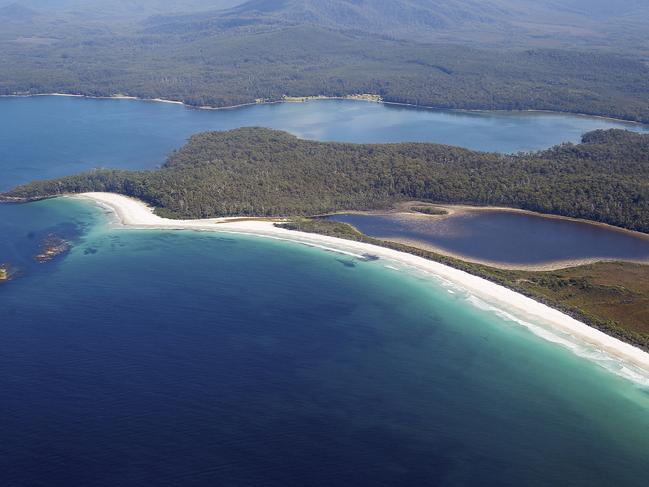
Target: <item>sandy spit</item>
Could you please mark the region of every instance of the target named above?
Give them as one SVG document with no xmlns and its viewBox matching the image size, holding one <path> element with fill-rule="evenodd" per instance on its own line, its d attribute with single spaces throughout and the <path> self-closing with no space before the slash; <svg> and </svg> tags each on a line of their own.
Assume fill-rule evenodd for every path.
<svg viewBox="0 0 649 487">
<path fill-rule="evenodd" d="M 598 358 L 596 362 L 615 372 L 649 386 L 649 353 L 591 327 L 553 308 L 492 282 L 451 267 L 410 254 L 365 243 L 352 241 L 321 235 L 299 232 L 277 228 L 270 221 L 231 219 L 226 218 L 195 220 L 177 220 L 162 218 L 154 214 L 153 209 L 141 201 L 121 195 L 110 193 L 85 193 L 73 197 L 89 200 L 115 213 L 122 227 L 144 229 L 184 229 L 244 234 L 291 241 L 359 257 L 371 255 L 389 262 L 389 268 L 420 271 L 462 290 L 491 308 L 504 314 L 511 319 L 525 325 L 538 335 L 571 349 L 579 355 Z M 582 349 L 589 349 L 589 353 L 580 353 L 575 350 L 575 344 Z M 612 368 L 604 364 L 615 364 Z"/>
</svg>

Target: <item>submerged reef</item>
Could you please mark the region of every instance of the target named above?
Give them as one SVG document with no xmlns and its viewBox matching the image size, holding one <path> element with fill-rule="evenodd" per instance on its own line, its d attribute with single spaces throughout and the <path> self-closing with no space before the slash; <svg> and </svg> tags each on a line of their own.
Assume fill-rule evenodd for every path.
<svg viewBox="0 0 649 487">
<path fill-rule="evenodd" d="M 41 245 L 41 252 L 33 258 L 40 263 L 45 263 L 50 261 L 56 257 L 68 251 L 71 246 L 69 242 L 53 234 L 49 234 L 43 241 Z"/>
</svg>

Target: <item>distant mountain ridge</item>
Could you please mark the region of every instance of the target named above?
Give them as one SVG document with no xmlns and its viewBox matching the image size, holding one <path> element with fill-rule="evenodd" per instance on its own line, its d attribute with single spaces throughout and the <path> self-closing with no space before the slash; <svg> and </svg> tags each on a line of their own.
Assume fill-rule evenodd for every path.
<svg viewBox="0 0 649 487">
<path fill-rule="evenodd" d="M 337 30 L 351 30 L 404 38 L 419 37 L 430 31 L 449 29 L 465 23 L 474 23 L 497 24 L 500 18 L 509 16 L 505 9 L 493 7 L 474 0 L 455 0 L 451 2 L 443 2 L 434 0 L 252 0 L 231 9 L 207 12 L 202 14 L 160 17 L 149 22 L 149 26 L 167 28 L 175 24 L 179 29 L 182 24 L 198 27 L 208 25 L 300 25 L 309 24 Z"/>
<path fill-rule="evenodd" d="M 0 0 L 0 18 L 6 19 L 11 15 L 14 20 L 29 20 L 31 16 L 43 14 L 58 16 L 74 16 L 79 20 L 86 20 L 105 19 L 130 16 L 141 19 L 156 14 L 166 14 L 230 8 L 244 2 L 242 0 L 106 0 Z"/>
<path fill-rule="evenodd" d="M 274 29 L 292 26 L 310 26 L 418 42 L 449 42 L 481 47 L 515 48 L 540 47 L 585 49 L 612 48 L 633 49 L 649 57 L 649 0 L 628 0 L 613 3 L 608 0 L 247 0 L 0 0 L 0 21 L 23 25 L 23 30 L 0 33 L 0 37 L 28 37 L 45 32 L 58 39 L 66 28 L 94 26 L 123 33 L 135 30 L 142 34 L 178 34 L 194 38 L 221 34 L 238 30 Z M 35 23 L 29 31 L 24 26 Z"/>
<path fill-rule="evenodd" d="M 562 38 L 569 42 L 578 39 L 607 43 L 611 31 L 618 37 L 642 35 L 645 26 L 644 38 L 649 39 L 649 0 L 629 0 L 620 6 L 604 0 L 568 0 L 564 1 L 550 0 L 289 0 L 250 0 L 230 9 L 208 11 L 196 14 L 173 16 L 160 16 L 148 20 L 144 28 L 150 31 L 185 32 L 248 26 L 314 25 L 337 30 L 349 30 L 419 41 L 445 40 L 458 41 L 465 39 L 471 41 L 480 40 L 486 43 L 506 43 L 516 39 L 524 39 L 532 43 L 557 44 Z"/>
</svg>

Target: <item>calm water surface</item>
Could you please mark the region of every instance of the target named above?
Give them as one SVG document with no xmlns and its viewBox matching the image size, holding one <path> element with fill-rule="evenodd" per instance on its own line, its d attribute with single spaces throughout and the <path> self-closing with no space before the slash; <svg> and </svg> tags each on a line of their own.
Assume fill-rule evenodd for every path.
<svg viewBox="0 0 649 487">
<path fill-rule="evenodd" d="M 617 231 L 589 224 L 511 212 L 488 211 L 471 213 L 444 218 L 387 214 L 368 215 L 348 214 L 331 216 L 333 220 L 351 224 L 365 234 L 379 238 L 408 240 L 429 245 L 476 260 L 501 263 L 526 265 L 595 258 L 638 260 L 649 260 L 649 238 L 626 232 Z"/>
<path fill-rule="evenodd" d="M 647 127 L 573 115 L 487 112 L 480 113 L 454 112 L 339 100 L 253 106 L 228 110 L 198 110 L 172 104 L 126 100 L 105 100 L 62 97 L 36 97 L 32 98 L 0 98 L 0 191 L 34 179 L 67 175 L 98 167 L 142 169 L 160 165 L 171 151 L 180 147 L 193 134 L 208 130 L 224 130 L 246 126 L 260 126 L 285 130 L 307 139 L 373 143 L 415 141 L 435 142 L 489 151 L 511 152 L 546 148 L 565 141 L 578 142 L 582 134 L 595 129 L 616 127 L 647 131 Z"/>
<path fill-rule="evenodd" d="M 387 261 L 366 262 L 294 244 L 205 233 L 119 230 L 105 226 L 102 211 L 75 200 L 55 200 L 20 206 L 0 206 L 0 250 L 27 257 L 31 249 L 11 242 L 29 242 L 28 233 L 46 231 L 55 223 L 76 232 L 76 245 L 68 255 L 0 288 L 0 414 L 0 480 L 7 486 L 91 485 L 96 486 L 211 486 L 216 485 L 265 486 L 530 485 L 644 485 L 649 474 L 649 391 L 560 346 L 539 339 L 520 323 L 503 317 L 487 306 L 474 306 L 472 297 L 428 278 L 386 268 Z"/>
<path fill-rule="evenodd" d="M 644 486 L 649 475 L 649 380 L 640 376 L 628 381 L 630 370 L 599 352 L 555 336 L 564 346 L 538 338 L 536 324 L 516 320 L 463 292 L 385 261 L 363 262 L 334 253 L 283 242 L 206 233 L 122 230 L 111 227 L 103 210 L 74 199 L 58 199 L 23 205 L 0 205 L 0 263 L 10 262 L 21 276 L 0 286 L 0 485 L 13 487 L 68 486 L 351 486 L 498 485 Z M 265 125 L 288 129 L 305 137 L 374 141 L 409 139 L 432 140 L 446 131 L 460 137 L 483 124 L 506 137 L 495 118 L 340 102 L 268 106 L 223 112 L 196 111 L 173 105 L 59 98 L 0 99 L 0 186 L 97 167 L 152 167 L 194 131 L 248 125 Z M 33 261 L 45 237 L 54 234 L 73 242 L 71 251 L 44 265 Z M 459 131 L 440 117 L 459 117 Z M 564 131 L 551 134 L 559 141 L 568 139 Z"/>
</svg>

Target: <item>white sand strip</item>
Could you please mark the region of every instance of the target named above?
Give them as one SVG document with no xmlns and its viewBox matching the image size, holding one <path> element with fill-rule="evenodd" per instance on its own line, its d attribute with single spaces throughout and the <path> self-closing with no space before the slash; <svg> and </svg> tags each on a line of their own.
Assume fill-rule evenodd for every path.
<svg viewBox="0 0 649 487">
<path fill-rule="evenodd" d="M 534 333 L 547 339 L 562 344 L 583 356 L 598 356 L 597 362 L 612 371 L 649 386 L 649 353 L 597 330 L 559 311 L 497 284 L 457 269 L 410 254 L 364 243 L 345 240 L 333 237 L 287 230 L 275 227 L 272 222 L 249 220 L 230 221 L 226 218 L 199 220 L 175 220 L 162 218 L 154 214 L 152 209 L 139 200 L 112 193 L 85 193 L 74 197 L 88 199 L 116 213 L 121 224 L 127 227 L 146 229 L 194 229 L 253 235 L 292 241 L 357 256 L 368 254 L 414 269 L 428 273 L 469 293 L 476 304 L 483 303 L 506 317 L 530 328 Z M 573 344 L 582 344 L 592 349 L 590 353 L 578 353 Z"/>
</svg>

